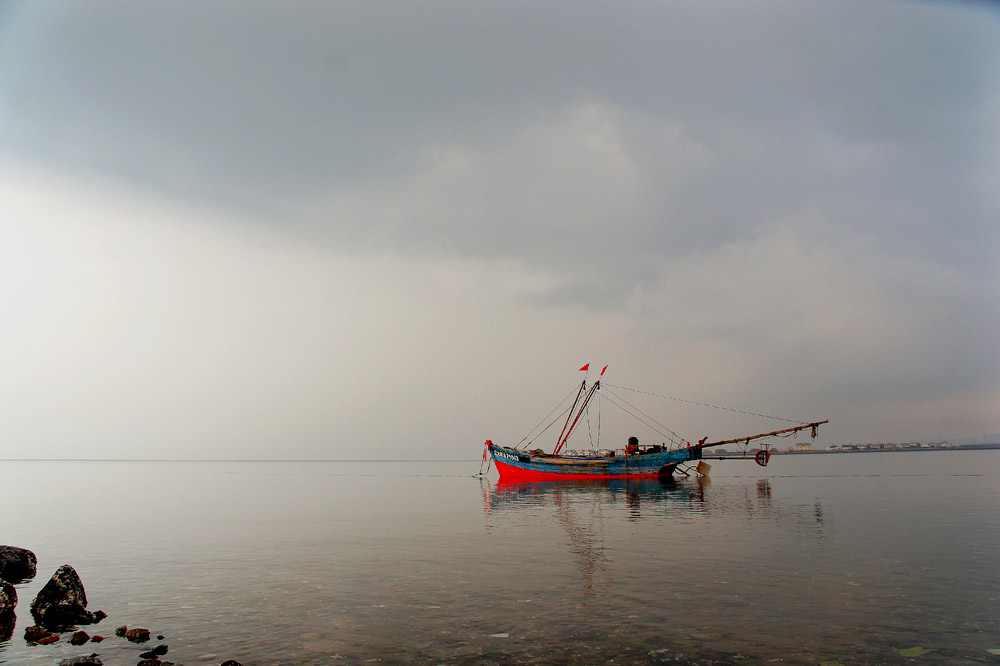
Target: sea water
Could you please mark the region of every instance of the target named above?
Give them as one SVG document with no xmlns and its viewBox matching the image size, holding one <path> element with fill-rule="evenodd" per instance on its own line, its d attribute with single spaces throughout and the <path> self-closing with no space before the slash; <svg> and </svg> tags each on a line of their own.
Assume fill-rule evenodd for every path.
<svg viewBox="0 0 1000 666">
<path fill-rule="evenodd" d="M 38 556 L 38 576 L 17 586 L 19 602 L 13 636 L 0 641 L 0 663 L 29 666 L 97 652 L 107 666 L 134 666 L 141 651 L 161 642 L 170 646 L 164 660 L 195 666 L 235 659 L 248 666 L 343 664 L 1000 664 L 1000 450 L 777 455 L 765 469 L 749 461 L 714 461 L 709 479 L 510 485 L 475 477 L 479 462 L 125 462 L 5 461 L 1 488 L 0 543 L 31 549 Z M 102 623 L 81 628 L 109 638 L 102 643 L 30 645 L 23 638 L 32 598 L 61 564 L 73 564 L 86 588 L 90 610 L 109 614 Z M 149 628 L 155 640 L 139 647 L 113 635 L 117 625 Z"/>
</svg>

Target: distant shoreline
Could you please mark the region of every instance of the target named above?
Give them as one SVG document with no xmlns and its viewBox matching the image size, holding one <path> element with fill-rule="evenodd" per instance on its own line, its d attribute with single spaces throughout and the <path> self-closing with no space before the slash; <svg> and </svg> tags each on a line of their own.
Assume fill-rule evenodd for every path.
<svg viewBox="0 0 1000 666">
<path fill-rule="evenodd" d="M 445 462 L 467 462 L 476 458 L 418 459 L 158 459 L 110 458 L 0 458 L 0 462 L 116 462 L 139 463 L 374 463 L 417 463 L 426 462 L 430 463 Z"/>
<path fill-rule="evenodd" d="M 772 455 L 843 454 L 866 453 L 894 453 L 940 451 L 992 450 L 1000 449 L 1000 443 L 992 443 L 990 444 L 967 445 L 946 447 L 937 446 L 905 447 L 842 449 L 783 450 L 771 449 Z"/>
</svg>

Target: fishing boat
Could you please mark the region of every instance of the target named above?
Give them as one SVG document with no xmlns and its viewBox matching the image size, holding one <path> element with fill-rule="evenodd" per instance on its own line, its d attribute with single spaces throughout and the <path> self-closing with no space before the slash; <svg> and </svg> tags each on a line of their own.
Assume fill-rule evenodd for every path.
<svg viewBox="0 0 1000 666">
<path fill-rule="evenodd" d="M 808 422 L 795 421 L 796 425 L 762 433 L 709 442 L 707 436 L 693 445 L 630 405 L 622 407 L 623 398 L 616 396 L 611 402 L 633 414 L 642 414 L 644 423 L 657 425 L 656 431 L 664 434 L 664 442 L 642 446 L 636 436 L 630 436 L 622 449 L 594 449 L 583 452 L 566 450 L 566 445 L 602 387 L 601 379 L 607 369 L 605 365 L 597 380 L 588 386 L 586 377 L 582 381 L 568 410 L 561 432 L 551 453 L 533 446 L 527 437 L 516 446 L 503 446 L 486 439 L 482 461 L 487 469 L 491 461 L 504 482 L 563 481 L 589 479 L 646 478 L 672 478 L 679 466 L 696 460 L 696 471 L 705 474 L 710 466 L 703 462 L 712 448 L 735 443 L 743 448 L 743 455 L 728 456 L 724 459 L 753 459 L 758 465 L 766 466 L 771 456 L 770 445 L 767 440 L 809 430 L 815 439 L 819 425 L 826 424 L 828 420 Z M 751 443 L 761 442 L 761 449 L 750 450 Z M 562 412 L 545 429 L 562 419 Z M 587 372 L 589 363 L 579 369 Z"/>
</svg>

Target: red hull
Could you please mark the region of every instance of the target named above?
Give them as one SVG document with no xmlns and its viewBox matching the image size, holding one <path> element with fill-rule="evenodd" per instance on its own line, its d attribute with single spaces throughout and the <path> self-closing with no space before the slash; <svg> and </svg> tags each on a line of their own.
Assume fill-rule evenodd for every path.
<svg viewBox="0 0 1000 666">
<path fill-rule="evenodd" d="M 642 474 L 633 473 L 629 474 L 585 474 L 563 473 L 544 472 L 526 469 L 507 464 L 498 459 L 494 459 L 494 463 L 502 481 L 507 482 L 561 481 L 566 480 L 585 480 L 630 478 L 634 479 L 641 478 L 657 478 L 661 476 L 657 472 Z"/>
</svg>

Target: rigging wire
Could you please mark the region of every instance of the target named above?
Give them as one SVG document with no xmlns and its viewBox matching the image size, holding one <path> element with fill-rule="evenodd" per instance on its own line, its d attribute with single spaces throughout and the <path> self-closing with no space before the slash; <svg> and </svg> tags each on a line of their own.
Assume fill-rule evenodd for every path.
<svg viewBox="0 0 1000 666">
<path fill-rule="evenodd" d="M 669 400 L 727 411 L 797 424 L 805 424 L 805 421 L 796 420 L 690 400 L 612 384 L 602 383 L 601 387 L 606 390 L 598 393 L 598 398 L 606 398 L 611 404 L 666 438 L 672 446 L 683 446 L 687 440 L 644 412 L 620 395 L 607 389 L 618 389 Z M 513 447 L 521 449 L 526 441 L 530 445 L 572 410 L 572 406 L 560 409 L 579 388 L 575 387 L 530 431 Z M 599 399 L 597 418 L 597 441 L 595 445 L 589 405 L 586 410 L 589 436 L 592 449 L 596 450 L 600 443 L 600 428 L 601 416 Z M 547 425 L 540 430 L 538 429 L 550 419 Z"/>
<path fill-rule="evenodd" d="M 626 404 L 640 414 L 641 414 L 650 421 L 680 440 L 684 439 L 678 435 L 669 428 L 641 410 L 641 409 L 629 402 L 619 395 L 609 391 L 610 395 Z M 661 432 L 660 434 L 666 434 Z"/>
<path fill-rule="evenodd" d="M 682 444 L 686 441 L 682 437 L 644 412 L 613 392 L 609 391 L 607 398 L 611 404 L 617 407 L 656 432 L 670 440 L 671 444 Z"/>
<path fill-rule="evenodd" d="M 479 473 L 472 477 L 482 477 L 488 474 L 491 465 L 493 460 L 491 456 L 487 456 L 484 452 L 484 458 L 481 463 Z M 485 470 L 483 469 L 485 463 Z"/>
<path fill-rule="evenodd" d="M 592 449 L 596 451 L 600 446 L 601 422 L 601 398 L 600 394 L 598 395 L 599 399 L 597 404 L 598 406 L 598 415 L 597 440 L 597 444 L 596 448 L 592 443 Z"/>
<path fill-rule="evenodd" d="M 592 424 L 591 423 L 591 416 L 589 406 L 587 409 L 587 427 L 588 435 L 590 442 L 591 448 L 593 448 L 593 441 L 594 441 Z"/>
<path fill-rule="evenodd" d="M 590 419 L 590 406 L 587 407 L 587 434 L 590 438 L 590 448 L 593 452 L 600 448 L 601 444 L 601 394 L 598 390 L 596 406 L 597 404 L 597 426 L 596 430 L 591 426 Z M 597 432 L 597 443 L 594 442 L 594 432 Z"/>
<path fill-rule="evenodd" d="M 592 427 L 590 407 L 587 408 L 587 423 L 591 449 L 595 451 L 599 448 L 601 428 L 601 395 L 599 391 L 597 394 L 598 400 L 596 401 L 597 423 L 596 431 L 597 435 L 597 441 L 595 446 L 594 435 L 595 429 Z"/>
<path fill-rule="evenodd" d="M 742 414 L 755 416 L 798 424 L 804 424 L 808 422 L 797 420 L 773 416 L 755 412 L 731 408 L 690 400 L 654 393 L 647 391 L 616 385 L 606 384 L 602 386 L 624 390 L 679 402 L 728 411 Z"/>
<path fill-rule="evenodd" d="M 523 443 L 530 438 L 532 443 L 538 437 L 542 435 L 558 421 L 570 408 L 565 409 L 543 429 L 536 434 L 532 434 L 553 415 L 567 401 L 577 388 L 575 386 L 551 411 L 514 446 L 514 448 L 520 448 Z"/>
</svg>

